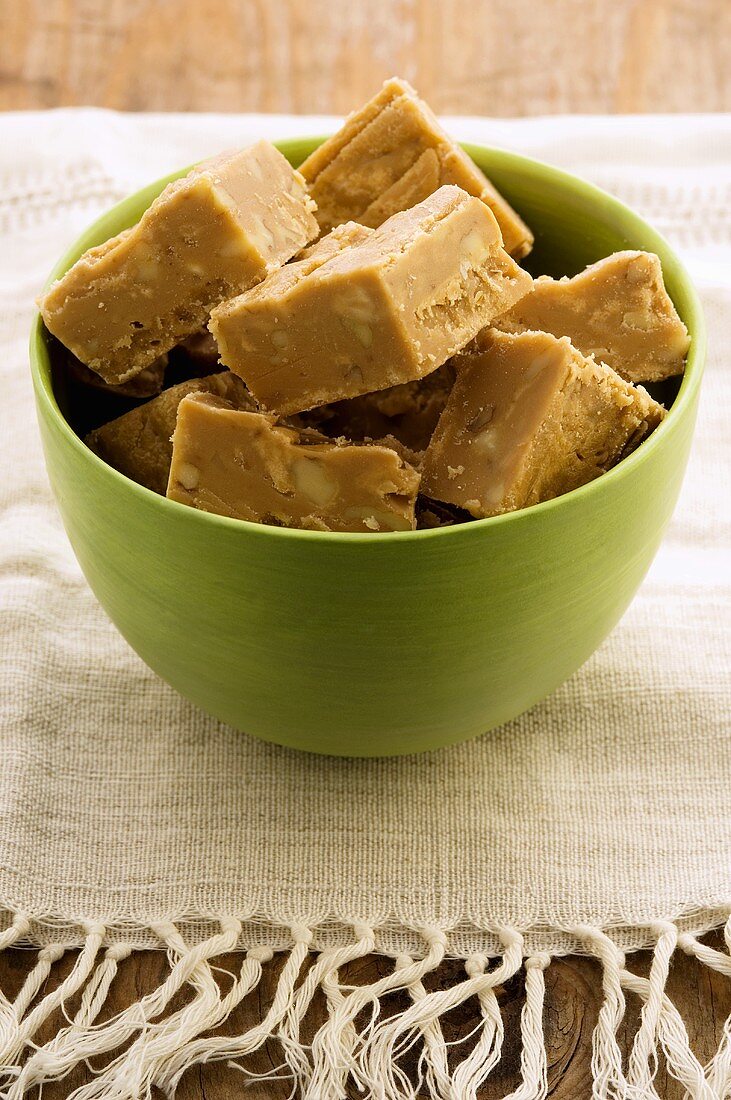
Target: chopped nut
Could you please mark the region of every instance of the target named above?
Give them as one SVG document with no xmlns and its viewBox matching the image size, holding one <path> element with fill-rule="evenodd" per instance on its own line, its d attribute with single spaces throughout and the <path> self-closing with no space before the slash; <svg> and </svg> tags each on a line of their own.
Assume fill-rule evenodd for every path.
<svg viewBox="0 0 731 1100">
<path fill-rule="evenodd" d="M 304 457 L 296 462 L 293 467 L 294 484 L 297 490 L 316 504 L 323 507 L 331 503 L 338 491 L 338 486 L 321 462 L 314 458 Z"/>
<path fill-rule="evenodd" d="M 472 231 L 463 238 L 462 247 L 464 252 L 472 266 L 478 266 L 485 262 L 489 254 L 489 250 L 485 245 L 484 239 L 476 231 Z"/>
<path fill-rule="evenodd" d="M 271 342 L 273 346 L 280 350 L 285 348 L 288 346 L 289 340 L 286 331 L 279 329 L 272 331 L 271 338 Z"/>
<path fill-rule="evenodd" d="M 352 506 L 344 508 L 343 516 L 348 522 L 361 523 L 369 530 L 379 530 L 383 528 L 387 530 L 408 530 L 413 529 L 414 525 L 409 516 L 380 509 L 373 509 L 366 506 Z"/>
<path fill-rule="evenodd" d="M 373 336 L 372 329 L 367 325 L 361 322 L 350 321 L 350 326 L 360 343 L 365 348 L 370 348 L 373 341 Z"/>
<path fill-rule="evenodd" d="M 645 310 L 636 310 L 634 311 L 629 311 L 624 314 L 623 321 L 624 326 L 645 331 L 649 331 L 653 326 L 653 320 L 650 314 Z"/>
<path fill-rule="evenodd" d="M 181 463 L 178 467 L 176 473 L 176 480 L 187 490 L 192 490 L 196 488 L 199 482 L 200 472 L 197 468 L 189 463 Z"/>
</svg>

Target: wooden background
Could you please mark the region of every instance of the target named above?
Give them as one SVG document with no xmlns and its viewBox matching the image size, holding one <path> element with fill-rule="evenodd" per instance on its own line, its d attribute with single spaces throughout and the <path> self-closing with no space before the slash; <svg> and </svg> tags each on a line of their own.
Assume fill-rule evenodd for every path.
<svg viewBox="0 0 731 1100">
<path fill-rule="evenodd" d="M 439 112 L 515 116 L 528 114 L 731 110 L 731 0 L 340 0 L 0 0 L 0 110 L 91 104 L 126 110 L 254 111 L 344 113 L 372 94 L 384 77 L 397 73 L 412 81 Z M 590 1096 L 591 1033 L 600 1002 L 599 970 L 591 960 L 575 958 L 554 962 L 547 973 L 548 996 L 544 1020 L 550 1056 L 550 1093 L 554 1100 L 583 1100 Z M 681 955 L 673 964 L 669 992 L 685 1017 L 696 1053 L 705 1061 L 712 1054 L 731 1006 L 731 984 Z M 162 979 L 164 957 L 146 953 L 123 962 L 104 1016 L 119 1009 Z M 181 1085 L 180 1100 L 221 1100 L 242 1093 L 245 1078 L 221 1064 L 190 1073 Z M 495 1081 L 482 1095 L 500 1097 L 516 1085 L 519 1050 L 514 1027 L 508 1026 L 505 1054 Z M 36 957 L 29 952 L 9 951 L 0 956 L 0 986 L 12 996 Z M 238 1011 L 228 1027 L 243 1027 L 259 1018 L 271 998 L 278 964 L 272 965 L 260 990 Z M 506 1020 L 517 1026 L 523 979 L 516 979 L 500 995 Z M 255 1100 L 288 1096 L 288 1083 L 249 1084 L 245 1092 Z M 267 1072 L 279 1061 L 276 1049 L 267 1048 L 249 1064 L 254 1071 Z M 354 981 L 368 980 L 388 964 L 375 957 L 360 964 Z M 673 1100 L 683 1094 L 660 1065 L 659 1096 Z M 471 1021 L 476 1007 L 469 1003 L 448 1022 L 454 1036 Z M 63 1098 L 86 1077 L 85 1071 L 43 1096 Z M 626 1050 L 633 1034 L 637 1006 L 632 1006 L 619 1040 Z M 49 989 L 69 970 L 70 958 L 55 966 Z M 630 964 L 645 973 L 649 957 L 640 953 Z M 223 964 L 236 969 L 237 960 L 229 957 Z"/>
<path fill-rule="evenodd" d="M 17 109 L 89 104 L 127 110 L 267 111 L 309 113 L 343 113 L 371 94 L 383 79 L 396 73 L 413 82 L 440 113 L 513 115 L 559 113 L 711 111 L 731 109 L 731 3 L 727 0 L 0 0 L 0 109 Z"/>
</svg>

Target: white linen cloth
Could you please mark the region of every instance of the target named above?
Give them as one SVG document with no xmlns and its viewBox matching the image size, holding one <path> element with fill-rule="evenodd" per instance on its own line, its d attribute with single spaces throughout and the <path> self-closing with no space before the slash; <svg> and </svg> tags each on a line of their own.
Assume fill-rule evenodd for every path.
<svg viewBox="0 0 731 1100">
<path fill-rule="evenodd" d="M 287 947 L 293 923 L 310 926 L 317 942 L 330 942 L 353 921 L 370 922 L 384 951 L 417 950 L 422 926 L 444 929 L 456 954 L 497 943 L 482 931 L 509 925 L 526 934 L 529 950 L 574 950 L 577 924 L 614 930 L 622 948 L 653 941 L 652 921 L 680 921 L 699 929 L 720 923 L 731 901 L 731 621 L 731 116 L 447 120 L 459 139 L 502 145 L 575 171 L 614 193 L 644 214 L 677 248 L 701 291 L 710 330 L 710 353 L 696 438 L 681 504 L 650 574 L 621 624 L 585 667 L 549 699 L 507 726 L 476 741 L 420 757 L 374 761 L 317 758 L 260 743 L 205 716 L 152 674 L 118 635 L 90 594 L 70 549 L 48 488 L 33 414 L 26 345 L 34 297 L 56 258 L 97 214 L 142 184 L 205 155 L 252 140 L 328 132 L 338 120 L 312 117 L 129 115 L 88 109 L 0 115 L 0 369 L 2 381 L 0 584 L 0 928 L 28 913 L 36 942 L 83 939 L 82 922 L 102 921 L 109 936 L 140 945 L 157 941 L 149 927 L 161 919 L 183 919 L 193 940 L 223 915 L 246 921 L 244 941 Z"/>
</svg>

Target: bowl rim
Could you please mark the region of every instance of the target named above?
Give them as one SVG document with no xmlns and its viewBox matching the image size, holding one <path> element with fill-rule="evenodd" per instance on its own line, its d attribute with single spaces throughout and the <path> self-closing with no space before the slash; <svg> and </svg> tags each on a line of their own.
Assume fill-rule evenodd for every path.
<svg viewBox="0 0 731 1100">
<path fill-rule="evenodd" d="M 581 177 L 540 160 L 500 148 L 474 143 L 460 143 L 465 151 L 477 160 L 486 155 L 498 170 L 515 170 L 563 189 L 586 204 L 599 203 L 613 215 L 618 223 L 628 225 L 645 238 L 647 251 L 656 251 L 664 267 L 670 264 L 686 298 L 683 319 L 692 339 L 681 384 L 666 417 L 645 442 L 610 470 L 590 482 L 556 498 L 510 512 L 447 527 L 407 531 L 369 532 L 325 532 L 265 525 L 198 510 L 164 497 L 133 481 L 98 457 L 72 429 L 54 396 L 47 330 L 38 310 L 31 323 L 29 356 L 33 386 L 39 407 L 52 417 L 67 444 L 114 478 L 119 478 L 129 492 L 162 508 L 186 515 L 189 521 L 280 538 L 313 540 L 351 545 L 365 541 L 368 545 L 450 537 L 494 529 L 501 525 L 528 521 L 535 515 L 546 514 L 582 498 L 588 498 L 627 477 L 662 444 L 666 434 L 695 398 L 700 386 L 706 355 L 706 328 L 701 302 L 688 272 L 669 242 L 634 210 L 603 189 Z M 130 206 L 144 201 L 147 207 L 167 184 L 190 172 L 191 165 L 166 175 L 127 196 L 96 218 L 55 263 L 43 286 L 44 290 L 60 277 L 109 225 L 114 225 Z M 330 134 L 278 140 L 272 143 L 292 162 L 301 163 L 301 157 L 325 141 Z M 119 232 L 115 227 L 107 235 Z"/>
</svg>

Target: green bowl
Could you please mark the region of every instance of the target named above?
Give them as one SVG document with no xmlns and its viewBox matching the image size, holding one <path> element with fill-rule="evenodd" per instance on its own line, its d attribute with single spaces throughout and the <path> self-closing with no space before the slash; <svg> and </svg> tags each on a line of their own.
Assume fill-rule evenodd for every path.
<svg viewBox="0 0 731 1100">
<path fill-rule="evenodd" d="M 604 192 L 564 172 L 515 154 L 471 145 L 465 148 L 537 232 L 531 270 L 567 275 L 618 249 L 649 249 L 660 256 L 669 293 L 693 337 L 687 370 L 666 419 L 649 440 L 605 476 L 560 498 L 514 513 L 446 529 L 388 534 L 332 534 L 274 528 L 213 516 L 167 500 L 126 479 L 86 448 L 61 411 L 50 353 L 51 341 L 39 317 L 33 325 L 31 367 L 49 477 L 75 554 L 95 595 L 123 636 L 150 668 L 205 711 L 257 737 L 299 749 L 348 756 L 377 756 L 430 750 L 481 734 L 525 711 L 560 685 L 591 655 L 624 613 L 653 559 L 678 497 L 690 447 L 705 351 L 704 325 L 700 304 L 686 272 L 664 239 L 636 214 Z M 83 251 L 134 223 L 173 175 L 124 200 L 96 222 L 57 265 L 51 277 L 59 277 Z M 296 166 L 320 141 L 302 139 L 278 144 Z"/>
</svg>

